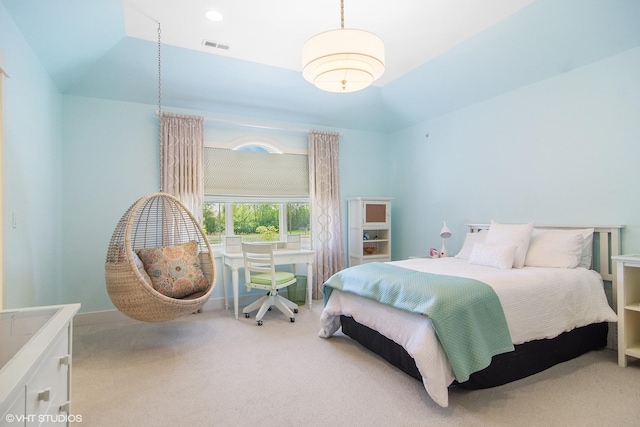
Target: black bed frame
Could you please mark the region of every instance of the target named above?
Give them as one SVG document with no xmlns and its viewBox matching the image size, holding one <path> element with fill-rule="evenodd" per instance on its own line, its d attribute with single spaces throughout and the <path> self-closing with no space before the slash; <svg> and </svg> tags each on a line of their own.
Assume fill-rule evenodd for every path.
<svg viewBox="0 0 640 427">
<path fill-rule="evenodd" d="M 456 386 L 467 389 L 478 389 L 494 387 L 524 378 L 581 355 L 589 351 L 604 348 L 607 344 L 608 322 L 586 325 L 564 333 L 553 339 L 538 340 L 516 345 L 514 351 L 494 356 L 490 365 L 486 368 L 471 375 L 468 381 L 460 383 L 454 382 Z M 422 380 L 414 360 L 402 346 L 382 335 L 378 332 L 359 323 L 351 317 L 341 315 L 342 332 L 414 378 Z"/>
</svg>

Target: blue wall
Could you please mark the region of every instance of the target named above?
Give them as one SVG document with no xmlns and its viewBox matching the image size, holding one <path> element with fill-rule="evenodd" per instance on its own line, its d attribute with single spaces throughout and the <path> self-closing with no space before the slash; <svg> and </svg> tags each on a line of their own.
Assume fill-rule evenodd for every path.
<svg viewBox="0 0 640 427">
<path fill-rule="evenodd" d="M 636 185 L 640 182 L 640 119 L 640 47 L 614 56 L 416 125 L 392 135 L 392 186 L 395 199 L 394 218 L 394 259 L 427 253 L 429 247 L 440 245 L 439 232 L 444 219 L 455 235 L 446 243 L 451 254 L 461 247 L 465 231 L 464 224 L 470 222 L 530 222 L 553 224 L 575 224 L 626 225 L 622 239 L 623 252 L 637 252 L 640 247 L 640 194 Z"/>
<path fill-rule="evenodd" d="M 2 179 L 4 198 L 3 205 L 4 307 L 13 307 L 52 304 L 59 301 L 61 292 L 61 278 L 60 257 L 62 252 L 60 228 L 61 121 L 61 96 L 14 24 L 0 3 L 0 49 L 4 51 L 5 68 L 10 77 L 5 79 L 3 86 L 4 136 Z M 17 228 L 12 227 L 14 213 L 17 221 Z"/>
<path fill-rule="evenodd" d="M 4 54 L 6 71 L 12 76 L 4 81 L 4 158 L 2 182 L 4 192 L 3 243 L 4 256 L 3 308 L 81 302 L 83 312 L 114 309 L 105 290 L 104 265 L 107 245 L 117 222 L 128 207 L 141 196 L 158 190 L 158 129 L 155 105 L 128 103 L 60 94 L 14 23 L 0 3 L 0 49 Z M 342 132 L 341 157 L 343 198 L 361 195 L 388 195 L 390 191 L 387 171 L 388 155 L 385 135 L 346 129 L 330 129 Z M 219 137 L 217 125 L 206 124 L 205 138 L 214 140 Z M 280 135 L 285 145 L 300 146 L 300 138 Z M 273 125 L 323 129 L 311 124 L 289 124 L 285 121 Z M 222 287 L 218 286 L 212 297 L 223 297 Z M 17 229 L 10 226 L 14 211 L 18 222 Z M 241 121 L 256 122 L 255 118 L 234 117 Z M 207 115 L 198 111 L 180 110 L 186 113 Z M 247 132 L 235 130 L 235 136 Z M 367 172 L 363 165 L 374 172 Z"/>
<path fill-rule="evenodd" d="M 106 293 L 104 278 L 104 265 L 107 247 L 113 231 L 120 218 L 131 204 L 146 194 L 158 191 L 158 142 L 157 119 L 152 106 L 68 96 L 63 96 L 63 131 L 62 194 L 63 302 L 82 302 L 82 311 L 95 311 L 113 308 Z"/>
<path fill-rule="evenodd" d="M 158 119 L 155 115 L 156 106 L 64 95 L 63 99 L 62 196 L 62 302 L 81 302 L 83 312 L 114 309 L 107 295 L 104 280 L 104 263 L 108 244 L 115 226 L 128 207 L 139 198 L 159 189 Z M 340 148 L 341 187 L 343 199 L 360 195 L 389 195 L 391 190 L 388 178 L 388 149 L 386 135 L 345 129 L 333 129 L 342 133 Z M 246 128 L 229 129 L 229 126 L 206 122 L 204 140 L 228 142 L 238 137 L 260 134 L 276 139 L 285 145 L 306 148 L 307 135 L 257 131 Z M 212 298 L 223 298 L 221 265 L 217 259 L 218 282 Z M 300 124 L 289 124 L 280 122 L 273 125 L 305 128 Z M 206 114 L 198 111 L 189 111 L 182 109 L 181 113 Z M 346 203 L 343 208 L 346 218 Z"/>
</svg>

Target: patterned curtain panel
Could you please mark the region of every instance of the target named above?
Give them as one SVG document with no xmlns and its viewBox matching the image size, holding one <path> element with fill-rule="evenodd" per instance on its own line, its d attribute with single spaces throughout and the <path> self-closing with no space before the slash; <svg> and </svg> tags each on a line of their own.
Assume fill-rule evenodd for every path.
<svg viewBox="0 0 640 427">
<path fill-rule="evenodd" d="M 344 253 L 342 231 L 341 202 L 339 180 L 339 133 L 311 131 L 308 138 L 309 146 L 308 152 L 309 164 L 310 187 L 312 206 L 311 228 L 312 232 L 312 246 L 315 251 L 313 298 L 322 299 L 321 285 L 331 276 L 344 268 Z"/>
<path fill-rule="evenodd" d="M 202 223 L 203 173 L 204 165 L 203 161 L 204 139 L 203 117 L 172 114 L 163 113 L 161 117 L 161 190 L 178 198 L 196 218 L 201 225 Z"/>
</svg>

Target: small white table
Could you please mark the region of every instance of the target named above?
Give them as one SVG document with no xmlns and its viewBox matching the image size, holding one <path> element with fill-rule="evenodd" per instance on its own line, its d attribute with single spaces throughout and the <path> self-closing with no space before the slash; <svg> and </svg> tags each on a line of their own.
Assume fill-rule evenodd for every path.
<svg viewBox="0 0 640 427">
<path fill-rule="evenodd" d="M 307 249 L 278 249 L 274 251 L 274 260 L 276 265 L 297 264 L 307 264 L 307 304 L 310 309 L 312 306 L 312 279 L 314 256 L 314 251 Z M 223 262 L 223 282 L 225 301 L 225 309 L 228 309 L 228 299 L 227 282 L 228 284 L 227 269 L 231 270 L 233 297 L 234 307 L 234 316 L 238 320 L 238 303 L 239 281 L 239 269 L 244 267 L 243 252 L 222 252 Z"/>
</svg>

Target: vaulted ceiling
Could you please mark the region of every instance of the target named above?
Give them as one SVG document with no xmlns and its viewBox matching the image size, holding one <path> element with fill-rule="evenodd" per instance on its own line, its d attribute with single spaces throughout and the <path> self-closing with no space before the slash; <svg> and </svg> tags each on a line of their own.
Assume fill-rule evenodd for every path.
<svg viewBox="0 0 640 427">
<path fill-rule="evenodd" d="M 162 108 L 190 109 L 228 116 L 240 115 L 269 120 L 282 120 L 328 126 L 390 132 L 558 74 L 640 45 L 640 0 L 396 0 L 392 2 L 365 0 L 345 0 L 345 26 L 373 31 L 386 43 L 386 72 L 376 84 L 360 92 L 343 94 L 323 93 L 301 78 L 300 54 L 303 43 L 316 33 L 340 27 L 340 2 L 336 0 L 301 1 L 227 0 L 0 0 L 59 89 L 60 93 L 157 105 L 158 85 L 158 21 L 161 25 Z M 215 8 L 226 17 L 220 22 L 207 22 L 202 13 Z M 227 45 L 229 49 L 206 47 L 204 40 Z"/>
</svg>

